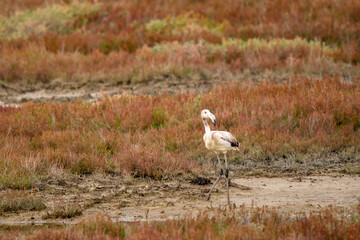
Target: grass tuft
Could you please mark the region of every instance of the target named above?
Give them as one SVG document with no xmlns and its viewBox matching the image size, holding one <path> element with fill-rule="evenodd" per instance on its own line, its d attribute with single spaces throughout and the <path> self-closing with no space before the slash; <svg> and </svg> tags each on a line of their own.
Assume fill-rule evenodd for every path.
<svg viewBox="0 0 360 240">
<path fill-rule="evenodd" d="M 18 171 L 13 171 L 10 173 L 5 173 L 1 174 L 0 179 L 0 187 L 12 189 L 16 189 L 20 190 L 29 189 L 33 187 L 34 185 L 34 179 L 36 179 L 36 175 L 32 175 L 31 173 L 24 173 L 24 175 Z"/>
<path fill-rule="evenodd" d="M 35 197 L 34 196 L 23 193 L 22 194 L 17 192 L 11 191 L 6 191 L 5 194 L 0 197 L 0 214 L 3 213 L 9 212 L 30 211 L 40 211 L 46 209 L 46 206 L 41 198 Z"/>
<path fill-rule="evenodd" d="M 76 217 L 82 215 L 83 210 L 82 209 L 78 204 L 68 204 L 70 205 L 62 206 L 56 206 L 56 207 L 52 212 L 48 212 L 41 218 L 46 219 L 50 219 L 67 218 L 71 218 Z"/>
</svg>

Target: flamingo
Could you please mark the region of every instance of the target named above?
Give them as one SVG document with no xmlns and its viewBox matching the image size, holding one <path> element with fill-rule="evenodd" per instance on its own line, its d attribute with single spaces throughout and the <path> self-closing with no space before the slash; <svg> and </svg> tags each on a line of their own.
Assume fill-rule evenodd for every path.
<svg viewBox="0 0 360 240">
<path fill-rule="evenodd" d="M 224 131 L 211 131 L 207 119 L 210 119 L 216 127 L 216 118 L 208 109 L 204 109 L 201 113 L 201 117 L 205 128 L 205 133 L 203 137 L 204 142 L 207 149 L 214 152 L 216 155 L 218 160 L 218 164 L 220 167 L 220 171 L 219 175 L 208 194 L 205 199 L 206 201 L 210 200 L 211 194 L 218 182 L 221 177 L 224 173 L 222 168 L 220 159 L 219 154 L 222 153 L 224 154 L 225 164 L 225 173 L 227 189 L 227 201 L 230 206 L 229 185 L 229 173 L 227 159 L 227 152 L 231 150 L 235 150 L 239 151 L 239 143 L 235 137 L 231 133 Z"/>
</svg>

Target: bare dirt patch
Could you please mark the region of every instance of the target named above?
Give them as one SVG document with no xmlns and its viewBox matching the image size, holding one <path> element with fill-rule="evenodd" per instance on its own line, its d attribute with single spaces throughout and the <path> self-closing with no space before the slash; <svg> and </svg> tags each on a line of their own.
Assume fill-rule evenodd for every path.
<svg viewBox="0 0 360 240">
<path fill-rule="evenodd" d="M 18 104 L 31 101 L 35 102 L 48 101 L 55 101 L 59 102 L 70 101 L 76 99 L 80 99 L 88 101 L 96 100 L 106 95 L 123 94 L 121 93 L 132 94 L 144 94 L 155 95 L 163 93 L 173 94 L 178 93 L 184 93 L 188 92 L 193 93 L 202 93 L 210 90 L 216 85 L 227 81 L 224 79 L 214 78 L 206 80 L 191 79 L 183 79 L 172 76 L 165 76 L 160 79 L 154 79 L 143 83 L 133 84 L 95 83 L 91 82 L 83 84 L 79 83 L 67 83 L 54 81 L 50 83 L 30 85 L 24 85 L 17 83 L 7 83 L 0 84 L 0 103 L 5 104 Z"/>
<path fill-rule="evenodd" d="M 207 77 L 198 77 L 194 76 L 188 79 L 171 74 L 163 74 L 154 77 L 143 82 L 135 83 L 127 83 L 125 82 L 117 83 L 105 81 L 99 81 L 95 82 L 90 80 L 85 80 L 81 82 L 72 82 L 62 81 L 55 79 L 46 83 L 27 84 L 16 82 L 0 82 L 0 105 L 19 104 L 32 101 L 32 102 L 53 101 L 60 102 L 71 101 L 75 99 L 79 99 L 87 101 L 92 101 L 101 98 L 105 95 L 126 94 L 139 94 L 158 95 L 164 93 L 170 94 L 193 93 L 202 93 L 207 92 L 215 87 L 230 81 L 245 81 L 258 82 L 261 80 L 270 78 L 279 81 L 287 80 L 294 75 L 288 74 L 281 74 L 265 72 L 261 73 L 246 72 L 234 75 L 231 73 L 216 73 Z M 313 77 L 320 77 L 315 75 Z"/>
<path fill-rule="evenodd" d="M 69 224 L 76 223 L 85 217 L 98 214 L 105 214 L 122 221 L 143 221 L 158 220 L 181 217 L 185 214 L 196 214 L 202 210 L 214 208 L 226 205 L 226 193 L 225 180 L 221 181 L 209 202 L 204 201 L 205 194 L 209 191 L 211 184 L 201 185 L 192 184 L 190 180 L 180 180 L 154 181 L 99 174 L 89 176 L 77 177 L 70 177 L 61 179 L 49 178 L 40 185 L 36 195 L 45 201 L 47 209 L 37 212 L 23 211 L 23 212 L 3 214 L 0 219 L 0 225 L 4 226 L 15 225 Z M 290 212 L 303 212 L 319 210 L 329 205 L 340 207 L 350 207 L 357 204 L 360 199 L 359 176 L 348 176 L 338 175 L 334 176 L 281 177 L 271 178 L 258 177 L 236 178 L 232 180 L 232 186 L 230 190 L 231 200 L 235 205 L 276 207 L 283 211 Z M 46 214 L 58 208 L 63 208 L 76 203 L 82 209 L 82 215 L 69 219 L 45 219 Z"/>
</svg>

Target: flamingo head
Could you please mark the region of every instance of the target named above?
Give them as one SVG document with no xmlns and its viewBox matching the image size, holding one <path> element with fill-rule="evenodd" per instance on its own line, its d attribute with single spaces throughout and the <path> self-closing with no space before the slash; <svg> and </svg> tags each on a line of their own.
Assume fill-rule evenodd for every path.
<svg viewBox="0 0 360 240">
<path fill-rule="evenodd" d="M 201 111 L 201 118 L 204 120 L 210 119 L 213 123 L 215 127 L 216 125 L 216 119 L 214 115 L 207 109 L 205 109 Z"/>
</svg>

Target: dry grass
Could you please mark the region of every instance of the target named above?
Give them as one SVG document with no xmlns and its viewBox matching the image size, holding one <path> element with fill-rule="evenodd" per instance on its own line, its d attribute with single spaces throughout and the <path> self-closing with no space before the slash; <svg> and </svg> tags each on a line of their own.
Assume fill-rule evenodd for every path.
<svg viewBox="0 0 360 240">
<path fill-rule="evenodd" d="M 269 72 L 295 74 L 341 74 L 348 78 L 355 78 L 359 76 L 360 70 L 357 65 L 351 65 L 351 60 L 343 56 L 344 52 L 338 48 L 324 45 L 317 41 L 308 41 L 304 39 L 297 38 L 292 40 L 282 39 L 273 39 L 268 41 L 259 39 L 242 40 L 238 39 L 223 39 L 219 45 L 205 42 L 195 43 L 181 43 L 177 42 L 158 44 L 153 47 L 145 46 L 137 49 L 135 53 L 128 53 L 120 50 L 107 54 L 97 50 L 87 54 L 69 51 L 54 53 L 37 44 L 26 44 L 20 47 L 9 46 L 9 43 L 0 43 L 1 62 L 0 69 L 0 78 L 7 82 L 35 83 L 39 82 L 48 83 L 54 80 L 58 82 L 69 81 L 80 84 L 102 81 L 114 84 L 135 83 L 147 81 L 158 78 L 164 75 L 172 75 L 184 79 L 210 79 L 212 75 L 221 73 L 233 78 L 244 72 Z M 76 40 L 68 40 L 72 45 Z"/>
<path fill-rule="evenodd" d="M 56 206 L 54 210 L 50 212 L 48 212 L 41 218 L 46 219 L 50 219 L 67 218 L 71 218 L 82 215 L 83 210 L 82 207 L 77 204 L 69 204 L 65 206 Z"/>
<path fill-rule="evenodd" d="M 3 213 L 9 212 L 30 211 L 38 211 L 42 210 L 46 208 L 46 206 L 43 201 L 43 200 L 25 192 L 13 191 L 5 191 L 0 197 L 0 215 Z"/>
<path fill-rule="evenodd" d="M 155 221 L 146 223 L 138 222 L 129 224 L 124 222 L 112 221 L 109 217 L 103 216 L 92 217 L 74 226 L 67 227 L 62 229 L 45 229 L 35 230 L 31 232 L 4 232 L 2 239 L 9 239 L 15 237 L 23 239 L 46 239 L 50 238 L 55 239 L 127 239 L 356 239 L 360 232 L 360 210 L 359 206 L 350 209 L 345 209 L 330 207 L 316 212 L 312 212 L 308 214 L 302 213 L 293 214 L 285 213 L 265 207 L 261 208 L 247 208 L 241 206 L 231 210 L 220 209 L 201 213 L 196 216 L 189 216 L 179 220 Z"/>
</svg>

